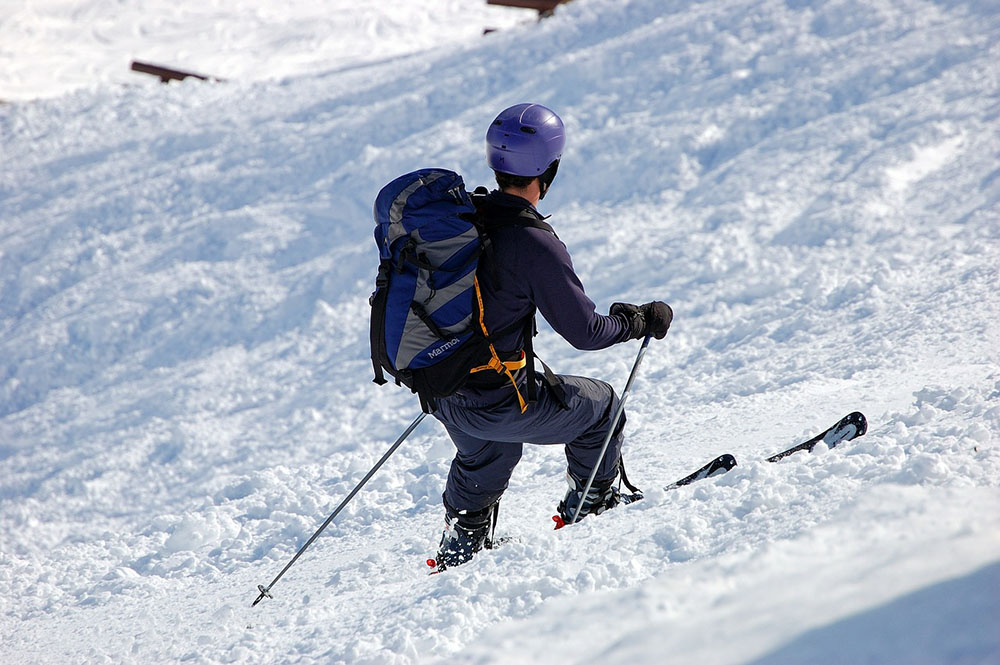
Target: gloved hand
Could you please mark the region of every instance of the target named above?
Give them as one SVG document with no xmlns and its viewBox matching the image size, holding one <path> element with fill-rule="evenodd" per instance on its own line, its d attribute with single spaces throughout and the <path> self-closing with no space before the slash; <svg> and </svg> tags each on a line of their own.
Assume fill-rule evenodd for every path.
<svg viewBox="0 0 1000 665">
<path fill-rule="evenodd" d="M 657 339 L 663 339 L 669 329 L 673 316 L 672 310 L 666 303 L 659 301 L 654 301 L 638 306 L 626 303 L 617 302 L 612 305 L 608 313 L 612 316 L 619 316 L 631 327 L 630 339 L 641 339 L 650 334 Z"/>
</svg>

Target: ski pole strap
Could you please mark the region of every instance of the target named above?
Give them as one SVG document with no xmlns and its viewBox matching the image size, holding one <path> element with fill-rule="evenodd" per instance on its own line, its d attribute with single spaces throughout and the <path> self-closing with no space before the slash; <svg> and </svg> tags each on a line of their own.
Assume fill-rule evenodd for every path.
<svg viewBox="0 0 1000 665">
<path fill-rule="evenodd" d="M 485 545 L 486 549 L 492 549 L 495 541 L 495 531 L 498 520 L 499 506 L 499 498 L 495 504 L 494 503 L 492 514 L 492 522 L 490 528 L 489 536 L 486 541 Z"/>
<path fill-rule="evenodd" d="M 641 494 L 642 490 L 630 483 L 627 476 L 624 463 L 623 457 L 619 456 L 619 470 L 621 483 L 631 492 Z"/>
<path fill-rule="evenodd" d="M 650 342 L 651 336 L 647 334 L 642 343 L 619 401 L 609 429 L 605 438 L 596 462 L 583 489 L 583 496 L 587 495 L 592 486 L 596 475 L 621 416 L 639 367 Z M 581 501 L 568 524 L 573 525 L 578 521 L 583 505 Z"/>
</svg>

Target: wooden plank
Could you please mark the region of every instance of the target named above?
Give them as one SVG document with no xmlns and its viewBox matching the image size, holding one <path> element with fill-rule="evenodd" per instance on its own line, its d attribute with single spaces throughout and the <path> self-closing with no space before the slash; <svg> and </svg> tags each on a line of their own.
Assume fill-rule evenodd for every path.
<svg viewBox="0 0 1000 665">
<path fill-rule="evenodd" d="M 487 4 L 494 5 L 533 9 L 537 10 L 540 12 L 550 12 L 564 0 L 487 0 Z"/>
<path fill-rule="evenodd" d="M 161 80 L 161 82 L 166 83 L 172 80 L 183 80 L 187 78 L 195 78 L 201 80 L 219 80 L 211 77 L 183 71 L 143 62 L 137 61 L 133 61 L 131 65 L 131 70 L 142 73 L 158 76 Z"/>
</svg>

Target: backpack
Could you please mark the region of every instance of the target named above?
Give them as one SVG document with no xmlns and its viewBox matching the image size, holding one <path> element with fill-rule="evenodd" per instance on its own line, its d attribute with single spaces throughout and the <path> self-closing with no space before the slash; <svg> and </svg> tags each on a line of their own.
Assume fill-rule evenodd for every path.
<svg viewBox="0 0 1000 665">
<path fill-rule="evenodd" d="M 430 168 L 402 175 L 381 189 L 374 204 L 375 238 L 380 257 L 376 288 L 371 297 L 371 353 L 376 384 L 386 384 L 385 371 L 419 395 L 423 410 L 431 413 L 435 399 L 455 394 L 474 373 L 490 370 L 505 376 L 514 386 L 523 414 L 528 404 L 518 388 L 513 372 L 527 366 L 531 374 L 530 332 L 518 357 L 501 359 L 490 340 L 490 334 L 485 325 L 477 272 L 483 252 L 489 249 L 489 238 L 461 176 L 448 170 Z M 533 329 L 533 313 L 527 322 Z M 533 376 L 529 376 L 529 388 L 533 383 Z"/>
</svg>

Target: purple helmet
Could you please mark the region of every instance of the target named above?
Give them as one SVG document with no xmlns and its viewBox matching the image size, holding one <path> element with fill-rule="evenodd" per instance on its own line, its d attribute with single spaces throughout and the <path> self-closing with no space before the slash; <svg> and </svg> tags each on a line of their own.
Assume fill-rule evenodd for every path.
<svg viewBox="0 0 1000 665">
<path fill-rule="evenodd" d="M 502 111 L 492 123 L 486 135 L 488 164 L 493 170 L 507 174 L 521 176 L 539 176 L 546 172 L 552 164 L 560 159 L 565 143 L 564 123 L 555 112 L 541 105 L 525 103 L 513 106 Z"/>
</svg>

